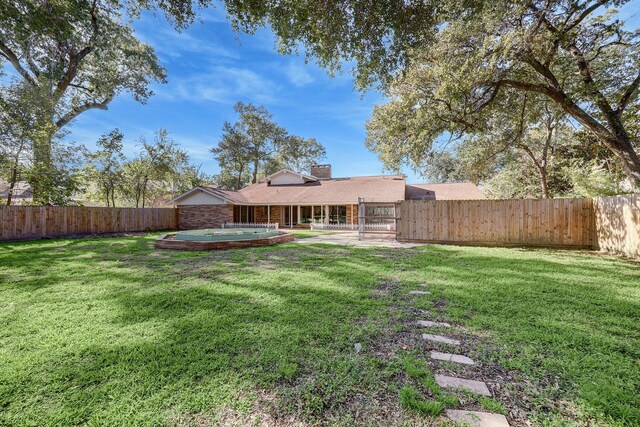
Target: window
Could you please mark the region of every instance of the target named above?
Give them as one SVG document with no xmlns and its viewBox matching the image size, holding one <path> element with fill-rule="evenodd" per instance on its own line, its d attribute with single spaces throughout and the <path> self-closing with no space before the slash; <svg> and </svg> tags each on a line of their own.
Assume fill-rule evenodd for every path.
<svg viewBox="0 0 640 427">
<path fill-rule="evenodd" d="M 343 205 L 339 205 L 337 206 L 329 206 L 329 224 L 346 224 L 347 207 Z"/>
<path fill-rule="evenodd" d="M 300 209 L 300 223 L 304 224 L 308 224 L 312 222 L 312 213 L 313 207 L 311 206 L 301 206 Z"/>
<path fill-rule="evenodd" d="M 255 206 L 234 206 L 234 222 L 247 223 L 255 222 Z"/>
</svg>

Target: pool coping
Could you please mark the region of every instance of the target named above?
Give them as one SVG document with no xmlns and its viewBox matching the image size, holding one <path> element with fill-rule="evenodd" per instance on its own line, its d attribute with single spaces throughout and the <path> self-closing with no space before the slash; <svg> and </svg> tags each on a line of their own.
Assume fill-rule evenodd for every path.
<svg viewBox="0 0 640 427">
<path fill-rule="evenodd" d="M 192 251 L 224 250 L 246 248 L 252 247 L 269 246 L 282 243 L 290 242 L 294 240 L 294 236 L 290 233 L 280 232 L 277 236 L 272 236 L 267 238 L 220 241 L 195 241 L 175 240 L 176 233 L 167 234 L 159 236 L 154 242 L 155 249 L 166 249 Z"/>
</svg>

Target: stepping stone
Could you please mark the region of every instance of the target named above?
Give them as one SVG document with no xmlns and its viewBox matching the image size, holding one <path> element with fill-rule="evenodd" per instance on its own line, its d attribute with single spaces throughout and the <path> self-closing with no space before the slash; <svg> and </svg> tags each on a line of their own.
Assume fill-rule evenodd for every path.
<svg viewBox="0 0 640 427">
<path fill-rule="evenodd" d="M 409 294 L 412 295 L 427 295 L 432 293 L 427 291 L 426 291 L 412 290 L 414 291 L 409 291 Z"/>
<path fill-rule="evenodd" d="M 424 327 L 451 327 L 451 325 L 447 323 L 441 322 L 437 322 L 426 320 L 419 320 L 418 319 L 417 324 Z"/>
<path fill-rule="evenodd" d="M 435 351 L 431 351 L 430 356 L 432 359 L 439 360 L 448 361 L 463 364 L 470 365 L 474 365 L 475 363 L 473 360 L 466 356 L 439 352 Z"/>
<path fill-rule="evenodd" d="M 453 421 L 464 423 L 464 425 L 472 427 L 510 427 L 510 426 L 505 416 L 500 414 L 473 411 L 455 410 L 446 409 L 446 416 Z"/>
<path fill-rule="evenodd" d="M 427 334 L 422 334 L 422 338 L 426 340 L 448 344 L 453 345 L 460 345 L 460 341 L 458 340 L 439 335 Z"/>
<path fill-rule="evenodd" d="M 453 388 L 462 388 L 484 396 L 491 396 L 491 393 L 488 388 L 484 382 L 459 378 L 436 374 L 435 377 L 436 383 L 440 386 L 446 388 L 448 387 Z"/>
</svg>

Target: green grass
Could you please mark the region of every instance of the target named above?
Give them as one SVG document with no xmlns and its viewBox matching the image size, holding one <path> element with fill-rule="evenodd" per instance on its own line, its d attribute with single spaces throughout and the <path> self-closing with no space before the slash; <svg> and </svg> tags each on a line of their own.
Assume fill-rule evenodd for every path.
<svg viewBox="0 0 640 427">
<path fill-rule="evenodd" d="M 444 406 L 441 402 L 433 400 L 427 400 L 420 391 L 410 386 L 404 386 L 399 393 L 399 400 L 402 407 L 426 415 L 434 416 L 440 414 L 444 408 Z"/>
<path fill-rule="evenodd" d="M 289 244 L 273 247 L 210 253 L 153 251 L 150 238 L 79 239 L 0 244 L 0 425 L 189 425 L 225 423 L 244 425 L 266 413 L 282 419 L 297 419 L 318 425 L 398 425 L 411 422 L 413 411 L 429 415 L 456 404 L 453 398 L 428 400 L 425 395 L 437 395 L 426 364 L 428 353 L 415 349 L 413 363 L 397 357 L 380 357 L 374 348 L 393 339 L 407 291 L 426 281 L 433 295 L 412 299 L 410 303 L 437 312 L 436 300 L 446 319 L 476 330 L 480 344 L 474 358 L 486 365 L 495 364 L 519 374 L 530 388 L 529 418 L 537 424 L 640 425 L 640 267 L 629 262 L 587 254 L 557 251 L 430 246 L 416 250 L 402 250 Z M 376 297 L 373 293 L 392 280 L 401 288 Z M 479 403 L 497 410 L 499 402 Z M 355 342 L 363 344 L 361 353 L 354 352 Z"/>
</svg>

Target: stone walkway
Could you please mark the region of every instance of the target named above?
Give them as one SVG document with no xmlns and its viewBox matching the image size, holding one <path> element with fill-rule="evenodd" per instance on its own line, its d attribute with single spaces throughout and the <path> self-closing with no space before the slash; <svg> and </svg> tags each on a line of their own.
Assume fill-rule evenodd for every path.
<svg viewBox="0 0 640 427">
<path fill-rule="evenodd" d="M 500 414 L 476 411 L 454 410 L 447 409 L 446 416 L 452 421 L 473 427 L 510 427 L 506 416 Z M 435 374 L 435 382 L 441 387 L 463 389 L 479 395 L 492 397 L 492 394 L 485 382 L 466 378 L 462 378 L 438 374 Z M 475 365 L 475 362 L 470 358 L 464 355 L 447 353 L 436 351 L 431 351 L 430 356 L 432 360 L 446 361 L 466 365 Z M 429 334 L 424 333 L 421 337 L 425 340 L 438 344 L 445 344 L 451 346 L 460 346 L 460 340 L 441 335 Z M 421 327 L 426 328 L 451 328 L 451 325 L 447 323 L 428 320 L 417 320 L 416 324 Z M 417 296 L 430 294 L 430 292 L 423 290 L 411 290 L 408 294 Z M 426 289 L 427 284 L 421 284 L 422 289 Z"/>
</svg>

